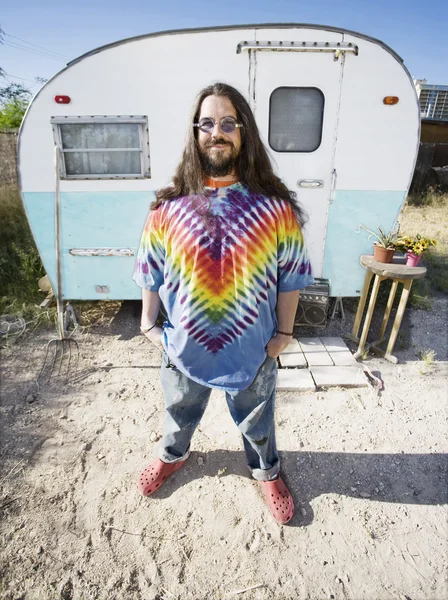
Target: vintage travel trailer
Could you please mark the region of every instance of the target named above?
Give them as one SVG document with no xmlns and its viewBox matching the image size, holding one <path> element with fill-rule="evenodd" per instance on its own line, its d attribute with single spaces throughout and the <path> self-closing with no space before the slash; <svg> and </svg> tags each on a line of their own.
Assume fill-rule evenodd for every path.
<svg viewBox="0 0 448 600">
<path fill-rule="evenodd" d="M 310 217 L 305 230 L 315 276 L 329 279 L 331 296 L 359 296 L 364 274 L 358 256 L 372 251 L 372 241 L 360 226 L 390 228 L 396 219 L 408 192 L 416 160 L 420 134 L 419 106 L 413 82 L 400 57 L 384 43 L 359 33 L 331 27 L 305 24 L 268 24 L 171 31 L 144 35 L 100 47 L 73 61 L 41 88 L 29 107 L 19 134 L 19 166 L 21 194 L 35 240 L 54 290 L 59 278 L 63 299 L 138 299 L 142 293 L 131 278 L 143 225 L 156 189 L 169 182 L 181 154 L 194 100 L 199 90 L 215 81 L 227 82 L 244 94 L 253 109 L 262 137 L 279 175 L 296 194 Z"/>
</svg>

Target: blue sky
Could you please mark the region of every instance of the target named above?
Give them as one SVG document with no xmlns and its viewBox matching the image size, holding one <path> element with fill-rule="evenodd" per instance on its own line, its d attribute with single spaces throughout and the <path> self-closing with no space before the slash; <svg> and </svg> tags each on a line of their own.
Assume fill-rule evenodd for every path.
<svg viewBox="0 0 448 600">
<path fill-rule="evenodd" d="M 65 63 L 90 50 L 104 44 L 128 37 L 162 30 L 234 24 L 280 22 L 310 23 L 342 27 L 378 38 L 393 48 L 401 57 L 413 77 L 426 78 L 428 83 L 448 85 L 448 1 L 434 0 L 426 4 L 421 0 L 311 0 L 307 2 L 287 0 L 228 0 L 214 3 L 204 0 L 163 0 L 158 2 L 151 0 L 22 0 L 18 2 L 0 0 L 0 25 L 5 32 L 4 43 L 0 48 L 0 65 L 13 82 L 21 83 L 35 91 L 41 86 L 33 82 L 36 76 L 48 78 L 64 67 Z"/>
</svg>

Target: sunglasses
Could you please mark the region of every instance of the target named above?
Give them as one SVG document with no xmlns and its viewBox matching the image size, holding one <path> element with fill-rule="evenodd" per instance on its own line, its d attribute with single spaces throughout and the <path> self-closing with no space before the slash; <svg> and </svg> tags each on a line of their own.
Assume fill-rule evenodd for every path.
<svg viewBox="0 0 448 600">
<path fill-rule="evenodd" d="M 205 118 L 201 119 L 198 123 L 193 123 L 193 127 L 197 127 L 204 133 L 211 133 L 217 123 L 223 133 L 228 134 L 233 133 L 237 127 L 243 127 L 243 125 L 237 122 L 234 117 L 229 116 L 227 117 L 223 117 L 219 122 L 214 120 L 211 118 Z"/>
</svg>

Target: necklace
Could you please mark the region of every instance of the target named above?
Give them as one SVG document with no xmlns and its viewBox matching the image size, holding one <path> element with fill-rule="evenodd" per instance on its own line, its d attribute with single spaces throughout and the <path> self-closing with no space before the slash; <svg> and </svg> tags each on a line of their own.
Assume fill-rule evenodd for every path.
<svg viewBox="0 0 448 600">
<path fill-rule="evenodd" d="M 206 187 L 219 188 L 226 187 L 234 184 L 238 182 L 238 179 L 234 179 L 229 181 L 218 181 L 211 178 L 205 178 L 204 180 L 204 184 Z"/>
</svg>

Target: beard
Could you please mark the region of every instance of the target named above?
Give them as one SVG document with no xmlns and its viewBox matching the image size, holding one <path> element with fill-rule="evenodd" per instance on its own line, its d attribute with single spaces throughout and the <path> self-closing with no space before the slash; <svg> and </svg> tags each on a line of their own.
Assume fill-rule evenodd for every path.
<svg viewBox="0 0 448 600">
<path fill-rule="evenodd" d="M 218 138 L 211 141 L 203 148 L 199 147 L 199 156 L 201 165 L 203 172 L 206 176 L 211 178 L 216 177 L 222 177 L 231 174 L 237 164 L 238 153 L 232 143 Z M 219 150 L 213 150 L 212 146 L 216 144 L 223 144 L 227 147 Z"/>
</svg>

